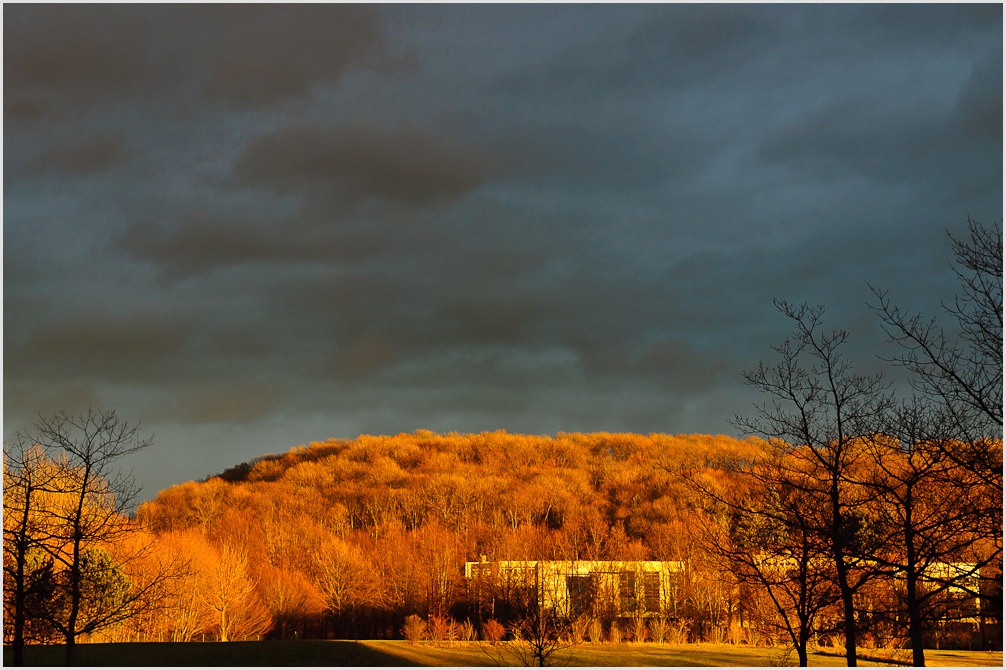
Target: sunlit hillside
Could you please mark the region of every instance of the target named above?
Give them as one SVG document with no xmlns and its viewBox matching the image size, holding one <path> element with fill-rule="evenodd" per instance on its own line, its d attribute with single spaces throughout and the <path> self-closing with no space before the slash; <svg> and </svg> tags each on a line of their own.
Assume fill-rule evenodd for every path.
<svg viewBox="0 0 1006 670">
<path fill-rule="evenodd" d="M 453 614 L 464 620 L 464 562 L 483 559 L 680 560 L 692 558 L 689 493 L 677 474 L 681 467 L 749 456 L 760 449 L 760 441 L 701 435 L 561 434 L 553 438 L 496 432 L 470 435 L 417 433 L 319 442 L 236 466 L 217 476 L 171 487 L 140 508 L 137 516 L 168 544 L 182 543 L 208 565 L 230 560 L 241 568 L 255 597 L 242 599 L 241 607 L 258 609 L 234 635 L 268 632 L 273 621 L 282 633 L 388 635 L 396 632 L 407 614 Z"/>
</svg>

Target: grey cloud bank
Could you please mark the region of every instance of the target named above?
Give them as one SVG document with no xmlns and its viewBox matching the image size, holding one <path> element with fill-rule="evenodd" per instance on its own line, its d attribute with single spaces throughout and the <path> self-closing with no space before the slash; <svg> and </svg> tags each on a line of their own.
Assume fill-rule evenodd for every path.
<svg viewBox="0 0 1006 670">
<path fill-rule="evenodd" d="M 990 223 L 1002 218 L 1002 6 L 994 4 L 861 6 L 657 5 L 633 6 L 4 6 L 4 434 L 41 412 L 109 406 L 156 433 L 156 446 L 133 464 L 146 493 L 312 439 L 430 428 L 436 430 L 735 432 L 727 420 L 753 400 L 739 373 L 770 355 L 789 327 L 772 309 L 772 297 L 825 304 L 832 324 L 852 330 L 857 362 L 870 369 L 885 339 L 866 305 L 869 283 L 890 287 L 899 303 L 931 313 L 955 291 L 944 230 L 961 233 L 967 215 Z"/>
</svg>

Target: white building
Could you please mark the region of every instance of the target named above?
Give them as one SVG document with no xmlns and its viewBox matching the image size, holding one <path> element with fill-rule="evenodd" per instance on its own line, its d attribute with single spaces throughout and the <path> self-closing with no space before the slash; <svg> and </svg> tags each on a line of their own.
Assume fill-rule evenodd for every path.
<svg viewBox="0 0 1006 670">
<path fill-rule="evenodd" d="M 534 587 L 539 605 L 573 616 L 605 614 L 610 617 L 650 617 L 665 616 L 671 611 L 672 591 L 676 582 L 672 577 L 684 570 L 683 563 L 674 561 L 483 561 L 465 563 L 465 579 L 494 588 L 497 596 L 512 589 Z"/>
</svg>

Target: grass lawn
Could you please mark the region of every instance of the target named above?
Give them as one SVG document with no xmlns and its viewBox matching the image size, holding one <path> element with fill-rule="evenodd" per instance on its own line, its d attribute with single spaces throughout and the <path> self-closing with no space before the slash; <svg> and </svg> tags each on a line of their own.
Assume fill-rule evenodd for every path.
<svg viewBox="0 0 1006 670">
<path fill-rule="evenodd" d="M 455 643 L 451 646 L 412 645 L 404 641 L 375 640 L 358 642 L 349 641 L 305 640 L 257 642 L 205 643 L 135 643 L 78 645 L 80 665 L 105 666 L 487 666 L 516 663 L 515 658 L 483 643 Z M 552 658 L 554 664 L 580 666 L 784 666 L 796 664 L 796 655 L 781 648 L 753 648 L 723 644 L 667 645 L 624 643 L 616 645 L 583 645 L 558 651 Z M 926 651 L 928 666 L 1003 667 L 1003 652 Z M 63 646 L 26 647 L 26 661 L 29 666 L 62 665 Z M 899 665 L 878 660 L 896 654 L 908 666 L 911 656 L 904 650 L 892 651 L 862 650 L 860 666 Z M 844 655 L 838 650 L 826 653 L 811 653 L 811 666 L 844 666 Z M 9 649 L 4 647 L 4 666 L 9 664 Z"/>
<path fill-rule="evenodd" d="M 630 643 L 593 645 L 589 643 L 557 651 L 551 661 L 556 665 L 587 666 L 674 666 L 682 667 L 724 666 L 756 667 L 797 665 L 796 653 L 784 648 L 752 648 L 727 644 L 690 644 L 673 646 L 648 643 Z M 371 640 L 360 643 L 371 648 L 407 660 L 410 664 L 432 666 L 480 666 L 514 663 L 514 658 L 505 656 L 482 643 L 456 643 L 450 647 L 427 644 L 412 645 L 402 641 Z M 940 651 L 926 650 L 927 666 L 1003 667 L 1003 652 Z M 911 665 L 911 652 L 906 650 L 862 650 L 859 662 L 863 666 Z M 811 666 L 845 666 L 844 650 L 825 653 L 810 653 Z M 896 656 L 904 662 L 881 662 L 879 658 Z"/>
</svg>

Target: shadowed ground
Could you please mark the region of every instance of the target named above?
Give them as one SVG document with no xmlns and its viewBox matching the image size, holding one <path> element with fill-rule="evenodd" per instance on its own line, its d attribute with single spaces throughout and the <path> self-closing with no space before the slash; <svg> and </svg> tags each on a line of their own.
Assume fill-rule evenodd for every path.
<svg viewBox="0 0 1006 670">
<path fill-rule="evenodd" d="M 455 643 L 451 646 L 413 645 L 403 641 L 272 640 L 259 642 L 201 643 L 135 643 L 78 645 L 80 665 L 101 666 L 477 666 L 512 665 L 518 661 L 499 646 L 495 648 L 483 643 Z M 796 655 L 782 648 L 749 648 L 744 646 L 703 644 L 673 646 L 665 645 L 624 643 L 617 645 L 584 645 L 557 651 L 551 660 L 557 665 L 590 666 L 673 666 L 682 667 L 721 666 L 759 667 L 796 665 Z M 942 651 L 926 650 L 928 666 L 1003 667 L 1003 652 Z M 909 650 L 864 650 L 859 663 L 864 666 L 891 665 L 910 665 L 911 655 Z M 25 653 L 27 665 L 39 666 L 62 665 L 63 646 L 28 646 Z M 810 653 L 811 666 L 844 666 L 844 653 Z M 4 647 L 4 666 L 9 664 L 9 649 Z M 898 659 L 883 662 L 881 658 Z"/>
<path fill-rule="evenodd" d="M 353 641 L 309 640 L 267 640 L 259 642 L 123 643 L 88 644 L 78 645 L 79 664 L 85 666 L 409 666 L 417 664 L 405 658 L 390 654 L 386 651 Z M 39 666 L 63 665 L 64 649 L 62 645 L 25 647 L 26 665 Z M 4 646 L 4 665 L 8 667 L 10 650 Z"/>
</svg>

